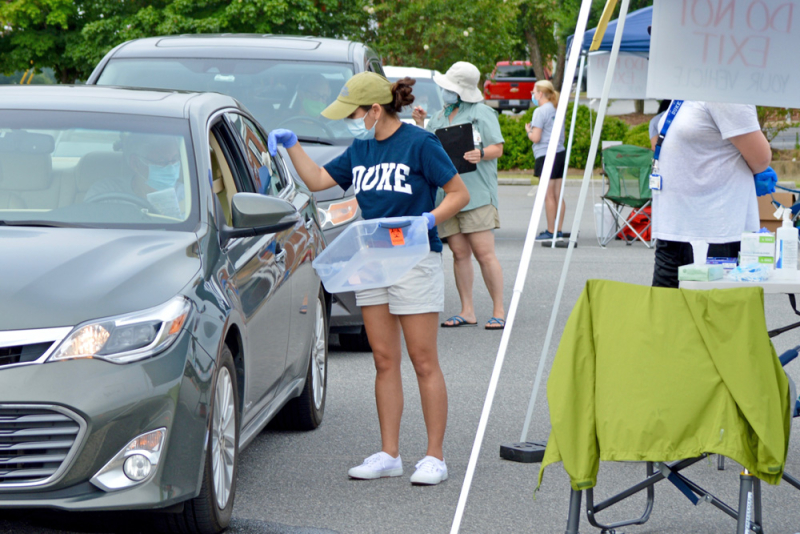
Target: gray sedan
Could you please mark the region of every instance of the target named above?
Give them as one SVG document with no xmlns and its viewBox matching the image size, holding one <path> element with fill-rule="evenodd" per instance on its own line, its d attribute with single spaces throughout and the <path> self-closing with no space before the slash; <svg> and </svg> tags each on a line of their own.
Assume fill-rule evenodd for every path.
<svg viewBox="0 0 800 534">
<path fill-rule="evenodd" d="M 0 366 L 0 508 L 46 507 L 68 510 L 156 509 L 156 524 L 168 530 L 178 523 L 190 532 L 217 533 L 228 526 L 234 502 L 238 454 L 271 419 L 291 428 L 313 429 L 321 423 L 326 402 L 328 303 L 311 263 L 324 246 L 314 199 L 278 156 L 269 157 L 265 134 L 235 100 L 223 95 L 90 87 L 4 87 L 0 89 Z"/>
</svg>

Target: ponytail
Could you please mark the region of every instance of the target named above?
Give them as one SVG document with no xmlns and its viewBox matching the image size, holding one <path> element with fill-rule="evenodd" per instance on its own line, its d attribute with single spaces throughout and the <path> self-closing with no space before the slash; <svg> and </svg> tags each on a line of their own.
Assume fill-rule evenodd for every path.
<svg viewBox="0 0 800 534">
<path fill-rule="evenodd" d="M 554 105 L 557 108 L 560 95 L 559 91 L 556 91 L 552 83 L 546 80 L 544 80 L 535 82 L 535 87 L 546 97 L 548 101 Z"/>
</svg>

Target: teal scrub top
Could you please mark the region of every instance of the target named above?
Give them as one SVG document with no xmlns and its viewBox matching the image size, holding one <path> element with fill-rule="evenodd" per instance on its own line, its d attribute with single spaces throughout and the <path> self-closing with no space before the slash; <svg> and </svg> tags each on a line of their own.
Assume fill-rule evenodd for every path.
<svg viewBox="0 0 800 534">
<path fill-rule="evenodd" d="M 496 112 L 488 106 L 482 103 L 473 103 L 461 102 L 456 115 L 451 123 L 444 115 L 444 109 L 437 112 L 428 122 L 426 129 L 434 133 L 438 129 L 460 124 L 472 123 L 474 129 L 480 134 L 481 144 L 483 148 L 504 142 Z M 472 172 L 460 174 L 470 194 L 470 201 L 461 211 L 467 211 L 490 204 L 498 208 L 497 158 L 490 160 L 481 160 L 477 165 L 477 170 Z M 440 192 L 437 205 L 444 196 Z"/>
</svg>

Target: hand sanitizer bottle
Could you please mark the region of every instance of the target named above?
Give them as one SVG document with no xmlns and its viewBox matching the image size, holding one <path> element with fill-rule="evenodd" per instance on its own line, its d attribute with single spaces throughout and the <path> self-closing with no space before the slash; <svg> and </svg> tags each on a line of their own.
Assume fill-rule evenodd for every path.
<svg viewBox="0 0 800 534">
<path fill-rule="evenodd" d="M 784 212 L 782 226 L 777 229 L 776 236 L 776 249 L 775 278 L 785 280 L 791 280 L 795 279 L 797 273 L 798 251 L 798 229 L 792 225 L 791 210 L 787 209 Z"/>
</svg>

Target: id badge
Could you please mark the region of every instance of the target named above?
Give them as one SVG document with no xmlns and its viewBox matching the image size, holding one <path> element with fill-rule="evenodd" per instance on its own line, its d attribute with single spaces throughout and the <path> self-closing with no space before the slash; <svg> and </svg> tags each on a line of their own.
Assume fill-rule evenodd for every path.
<svg viewBox="0 0 800 534">
<path fill-rule="evenodd" d="M 660 191 L 662 188 L 662 176 L 655 172 L 651 174 L 649 179 L 650 189 L 656 191 Z"/>
</svg>

